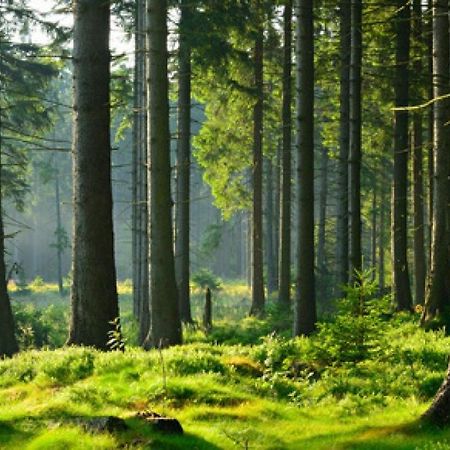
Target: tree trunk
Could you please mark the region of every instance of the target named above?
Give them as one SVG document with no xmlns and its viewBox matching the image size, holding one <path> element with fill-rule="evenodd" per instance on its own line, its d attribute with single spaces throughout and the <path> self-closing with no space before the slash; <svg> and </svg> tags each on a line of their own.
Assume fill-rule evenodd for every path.
<svg viewBox="0 0 450 450">
<path fill-rule="evenodd" d="M 177 153 L 177 201 L 175 253 L 175 259 L 180 311 L 180 317 L 183 322 L 192 323 L 190 300 L 190 288 L 189 284 L 190 270 L 190 154 L 191 128 L 191 51 L 187 34 L 189 30 L 190 11 L 189 0 L 182 0 L 180 4 L 181 12 L 179 31 L 179 62 L 178 85 L 178 130 Z"/>
<path fill-rule="evenodd" d="M 432 235 L 430 271 L 426 293 L 425 306 L 421 322 L 427 321 L 440 314 L 448 318 L 450 297 L 449 282 L 450 278 L 449 269 L 448 240 L 448 178 L 449 158 L 448 154 L 449 134 L 447 123 L 449 119 L 449 98 L 442 98 L 434 103 L 434 181 Z M 434 99 L 447 95 L 449 91 L 449 53 L 448 4 L 443 0 L 433 0 L 433 71 Z"/>
<path fill-rule="evenodd" d="M 68 344 L 92 346 L 107 350 L 108 332 L 114 328 L 110 322 L 119 317 L 114 256 L 111 173 L 110 120 L 109 86 L 110 80 L 110 63 L 109 40 L 110 18 L 109 3 L 99 0 L 76 0 L 74 4 L 74 47 L 73 51 L 74 73 L 74 103 L 73 110 L 74 116 L 73 147 L 74 219 L 71 303 L 71 317 Z"/>
<path fill-rule="evenodd" d="M 297 251 L 298 267 L 294 328 L 294 335 L 308 335 L 315 329 L 316 313 L 314 263 L 314 46 L 313 9 L 311 0 L 296 0 L 295 4 L 298 17 L 298 31 L 296 39 L 297 69 L 297 115 L 296 119 L 297 131 L 297 145 L 298 159 L 297 182 L 299 188 L 298 203 L 298 247 Z"/>
<path fill-rule="evenodd" d="M 207 287 L 205 293 L 205 302 L 203 318 L 203 326 L 206 332 L 209 332 L 212 328 L 212 296 L 211 291 L 209 287 Z"/>
<path fill-rule="evenodd" d="M 149 329 L 150 321 L 149 276 L 148 270 L 149 258 L 148 230 L 147 181 L 147 137 L 146 100 L 146 71 L 145 38 L 145 0 L 137 0 L 135 14 L 135 59 L 134 92 L 133 167 L 132 177 L 133 195 L 132 224 L 133 297 L 134 313 L 139 323 L 139 344 L 143 343 Z"/>
<path fill-rule="evenodd" d="M 291 106 L 292 98 L 292 15 L 292 0 L 287 0 L 284 9 L 284 37 L 283 60 L 282 125 L 283 130 L 282 153 L 281 176 L 280 215 L 280 233 L 279 256 L 279 303 L 285 308 L 289 308 L 291 297 L 291 183 L 292 171 L 291 164 L 292 120 Z"/>
<path fill-rule="evenodd" d="M 273 196 L 274 191 L 273 168 L 272 160 L 268 158 L 266 161 L 266 231 L 266 249 L 267 271 L 267 290 L 269 295 L 277 290 L 276 269 L 276 263 L 274 255 L 273 237 L 274 237 L 273 231 L 274 219 Z"/>
<path fill-rule="evenodd" d="M 263 132 L 263 27 L 262 22 L 258 24 L 258 28 L 254 51 L 254 79 L 256 95 L 256 100 L 253 113 L 254 128 L 253 141 L 253 199 L 252 222 L 252 301 L 250 315 L 263 315 L 265 302 L 263 270 L 263 245 L 262 232 L 263 224 L 262 191 L 263 148 L 262 144 Z M 257 0 L 256 7 L 260 10 L 259 0 Z"/>
<path fill-rule="evenodd" d="M 350 90 L 351 36 L 351 0 L 340 0 L 340 118 L 339 147 L 337 199 L 336 248 L 337 282 L 341 287 L 347 285 L 349 278 L 349 215 L 348 211 L 349 205 L 349 191 L 348 187 L 349 175 L 349 168 L 350 120 Z"/>
<path fill-rule="evenodd" d="M 326 240 L 326 229 L 328 186 L 328 149 L 324 146 L 321 147 L 321 165 L 319 197 L 319 218 L 318 233 L 317 256 L 317 266 L 320 278 L 320 283 L 318 291 L 321 300 L 325 300 L 326 290 L 326 280 L 327 268 L 325 248 Z"/>
<path fill-rule="evenodd" d="M 62 226 L 61 213 L 60 189 L 59 176 L 59 171 L 58 166 L 56 161 L 55 163 L 55 198 L 56 220 L 56 234 L 57 268 L 57 275 L 58 289 L 60 296 L 63 296 L 64 291 L 63 286 L 62 263 L 62 256 L 64 249 L 62 246 L 62 236 L 63 230 Z"/>
<path fill-rule="evenodd" d="M 413 218 L 414 240 L 414 266 L 415 294 L 414 296 L 415 304 L 423 304 L 425 291 L 426 263 L 424 236 L 424 200 L 423 177 L 423 144 L 422 121 L 422 112 L 420 111 L 413 114 L 413 134 L 412 149 L 413 181 Z M 413 29 L 416 52 L 415 51 L 414 68 L 415 76 L 420 78 L 416 81 L 416 87 L 415 91 L 419 93 L 415 99 L 415 103 L 420 104 L 423 100 L 420 94 L 420 80 L 423 72 L 422 55 L 420 45 L 423 41 L 422 34 L 422 9 L 421 0 L 414 0 L 413 7 L 414 16 L 413 19 Z"/>
<path fill-rule="evenodd" d="M 428 421 L 435 425 L 442 426 L 448 425 L 450 422 L 450 366 L 449 366 L 446 377 L 435 396 L 431 405 L 427 411 L 423 414 L 422 418 L 426 421 Z"/>
<path fill-rule="evenodd" d="M 351 53 L 350 76 L 350 142 L 349 165 L 349 177 L 350 243 L 350 273 L 353 280 L 358 281 L 358 277 L 357 272 L 361 272 L 362 264 L 361 233 L 362 232 L 361 215 L 361 105 L 361 77 L 362 55 L 362 0 L 352 0 L 351 11 Z"/>
<path fill-rule="evenodd" d="M 386 223 L 386 205 L 388 202 L 388 198 L 386 187 L 383 185 L 381 185 L 380 194 L 380 219 L 379 228 L 378 257 L 378 265 L 379 287 L 379 291 L 384 294 L 385 288 L 385 247 L 386 239 L 385 235 Z"/>
<path fill-rule="evenodd" d="M 428 162 L 428 228 L 427 238 L 428 236 L 427 251 L 428 261 L 431 261 L 432 226 L 433 216 L 433 182 L 434 178 L 433 147 L 434 123 L 434 107 L 429 107 L 427 117 L 428 141 L 428 150 L 427 154 Z M 433 77 L 433 26 L 432 13 L 428 14 L 427 29 L 427 33 L 428 37 L 426 41 L 428 57 L 427 68 L 428 98 L 432 99 L 434 94 Z M 428 10 L 432 12 L 432 4 L 433 0 L 428 0 Z"/>
<path fill-rule="evenodd" d="M 172 203 L 170 186 L 171 182 L 169 117 L 168 83 L 167 62 L 168 58 L 167 45 L 167 0 L 149 0 L 147 6 L 148 34 L 147 46 L 149 53 L 147 95 L 148 109 L 148 166 L 150 218 L 150 279 L 151 321 L 150 330 L 145 343 L 145 347 L 164 347 L 181 343 L 182 335 L 177 288 L 176 287 L 172 232 L 172 218 L 171 209 Z"/>
<path fill-rule="evenodd" d="M 5 237 L 3 220 L 2 195 L 2 185 L 1 181 L 2 171 L 2 165 L 0 160 L 0 331 L 0 359 L 11 356 L 19 351 L 15 335 L 15 331 L 14 320 L 7 288 L 7 278 L 5 260 Z M 0 147 L 0 159 L 1 157 L 1 145 Z"/>
<path fill-rule="evenodd" d="M 371 217 L 371 262 L 372 278 L 374 281 L 376 277 L 377 261 L 377 236 L 378 232 L 377 215 L 377 189 L 378 189 L 376 176 L 375 175 L 373 182 L 372 196 Z"/>
<path fill-rule="evenodd" d="M 407 196 L 408 174 L 408 111 L 398 109 L 395 113 L 394 134 L 394 163 L 392 228 L 393 290 L 396 309 L 402 311 L 407 311 L 411 309 L 412 303 L 407 256 Z M 408 68 L 410 43 L 410 7 L 405 5 L 403 0 L 397 0 L 397 10 L 395 23 L 396 35 L 396 62 L 394 86 L 396 107 L 407 107 L 409 102 L 409 72 Z"/>
</svg>

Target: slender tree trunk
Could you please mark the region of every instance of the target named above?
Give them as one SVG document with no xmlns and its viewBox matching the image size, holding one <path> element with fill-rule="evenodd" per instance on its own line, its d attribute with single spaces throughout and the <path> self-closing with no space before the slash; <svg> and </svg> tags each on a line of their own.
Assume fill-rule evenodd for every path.
<svg viewBox="0 0 450 450">
<path fill-rule="evenodd" d="M 420 111 L 413 114 L 413 131 L 412 154 L 413 176 L 413 217 L 414 239 L 414 270 L 415 304 L 423 304 L 425 291 L 426 263 L 424 235 L 424 199 L 423 176 L 423 143 L 422 120 L 422 112 Z M 414 73 L 420 78 L 416 83 L 416 90 L 418 93 L 415 101 L 418 105 L 424 100 L 420 94 L 420 80 L 423 72 L 422 55 L 420 45 L 423 41 L 422 32 L 422 9 L 421 0 L 414 0 L 413 7 L 414 18 L 413 25 L 414 41 L 416 50 L 415 54 Z"/>
<path fill-rule="evenodd" d="M 167 45 L 167 0 L 149 0 L 147 4 L 148 35 L 147 46 L 149 52 L 147 93 L 148 109 L 148 149 L 150 224 L 150 278 L 151 320 L 150 331 L 145 343 L 145 347 L 164 347 L 181 343 L 182 335 L 177 288 L 176 287 L 172 233 L 171 194 L 170 184 L 171 180 L 169 116 L 168 81 L 167 62 L 168 58 Z"/>
<path fill-rule="evenodd" d="M 178 87 L 178 131 L 177 154 L 177 201 L 175 255 L 176 270 L 181 320 L 188 323 L 192 322 L 190 302 L 190 289 L 189 285 L 190 267 L 190 154 L 191 128 L 191 51 L 187 34 L 189 29 L 190 11 L 189 0 L 182 0 L 180 4 L 181 12 L 179 31 L 179 64 Z"/>
<path fill-rule="evenodd" d="M 337 283 L 342 286 L 347 285 L 349 278 L 349 191 L 348 187 L 349 177 L 349 169 L 350 121 L 350 85 L 351 43 L 351 0 L 340 0 L 340 7 L 340 120 L 339 143 L 337 202 L 336 246 Z"/>
<path fill-rule="evenodd" d="M 292 130 L 292 115 L 291 111 L 292 91 L 292 0 L 287 0 L 284 9 L 284 38 L 283 61 L 283 76 L 282 121 L 283 132 L 282 151 L 281 178 L 280 215 L 279 273 L 279 302 L 283 307 L 288 308 L 290 304 L 291 294 L 291 184 L 292 172 L 291 168 L 292 162 L 291 154 Z"/>
<path fill-rule="evenodd" d="M 299 239 L 297 252 L 298 268 L 294 328 L 294 335 L 308 335 L 314 330 L 316 321 L 315 281 L 314 268 L 314 113 L 314 45 L 313 8 L 311 0 L 296 0 L 295 4 L 298 17 L 298 31 L 296 39 L 297 69 L 297 140 L 296 144 L 298 155 L 297 183 L 299 188 L 298 205 L 298 225 Z"/>
<path fill-rule="evenodd" d="M 433 73 L 434 97 L 441 100 L 434 102 L 434 169 L 433 220 L 430 269 L 428 284 L 426 288 L 425 308 L 422 317 L 422 322 L 427 321 L 438 315 L 442 315 L 448 318 L 450 306 L 448 236 L 448 193 L 449 157 L 448 153 L 449 135 L 447 123 L 449 119 L 450 103 L 448 99 L 441 97 L 449 93 L 449 41 L 448 18 L 448 2 L 443 0 L 433 0 Z"/>
<path fill-rule="evenodd" d="M 379 287 L 380 292 L 384 293 L 385 289 L 385 250 L 386 238 L 385 234 L 386 226 L 386 205 L 388 202 L 388 197 L 385 186 L 381 184 L 380 191 L 380 218 L 379 229 L 378 256 L 378 265 Z"/>
<path fill-rule="evenodd" d="M 256 101 L 253 113 L 254 128 L 253 141 L 253 199 L 252 222 L 252 301 L 250 315 L 263 315 L 265 302 L 263 268 L 263 247 L 262 230 L 263 226 L 262 187 L 263 151 L 262 141 L 263 135 L 263 27 L 262 22 L 260 22 L 255 43 L 254 54 L 254 79 L 256 94 Z M 261 8 L 258 0 L 255 7 Z"/>
<path fill-rule="evenodd" d="M 428 141 L 428 150 L 427 154 L 428 162 L 428 232 L 427 236 L 428 240 L 427 251 L 428 261 L 431 261 L 432 226 L 433 216 L 433 197 L 434 163 L 433 146 L 434 124 L 434 107 L 429 107 L 427 117 Z M 428 71 L 427 75 L 428 93 L 428 98 L 432 99 L 434 94 L 433 79 L 433 25 L 432 14 L 428 13 L 427 32 L 428 37 L 426 41 L 428 57 L 427 66 Z M 428 0 L 428 10 L 432 12 L 432 4 L 433 0 Z"/>
<path fill-rule="evenodd" d="M 56 225 L 57 225 L 56 230 L 57 230 L 56 234 L 57 266 L 57 272 L 58 290 L 61 297 L 64 291 L 63 286 L 62 263 L 62 256 L 63 252 L 62 243 L 62 232 L 63 232 L 61 216 L 60 188 L 59 177 L 59 170 L 56 162 L 55 167 L 55 193 Z"/>
<path fill-rule="evenodd" d="M 3 210 L 2 206 L 3 200 L 2 187 L 3 189 L 2 178 L 2 173 L 3 169 L 1 161 L 2 152 L 1 151 L 1 135 L 0 138 L 0 331 L 0 359 L 11 356 L 19 351 L 19 348 L 16 340 L 14 320 L 7 288 L 7 277 L 5 261 L 5 236 L 3 220 Z"/>
<path fill-rule="evenodd" d="M 270 294 L 277 290 L 276 273 L 276 263 L 274 255 L 273 236 L 274 238 L 273 229 L 274 219 L 273 196 L 274 189 L 273 170 L 273 164 L 271 159 L 266 159 L 266 213 L 266 248 L 267 270 L 267 288 L 268 294 Z"/>
<path fill-rule="evenodd" d="M 133 268 L 133 297 L 134 313 L 139 323 L 139 343 L 143 343 L 149 330 L 150 322 L 149 275 L 148 269 L 149 259 L 147 190 L 148 192 L 147 175 L 147 129 L 146 106 L 146 65 L 145 42 L 145 0 L 137 0 L 135 14 L 135 65 L 134 88 L 133 171 L 132 183 L 133 192 L 132 228 Z"/>
<path fill-rule="evenodd" d="M 361 213 L 361 161 L 362 157 L 361 152 L 361 77 L 362 55 L 362 0 L 351 0 L 351 18 L 352 22 L 351 33 L 351 53 L 350 76 L 350 142 L 349 165 L 349 188 L 350 192 L 349 196 L 350 224 L 350 263 L 351 275 L 354 280 L 358 280 L 357 272 L 361 271 L 362 265 L 361 232 L 362 232 Z"/>
<path fill-rule="evenodd" d="M 279 285 L 279 278 L 280 274 L 279 271 L 280 263 L 279 259 L 280 251 L 280 226 L 281 204 L 281 160 L 282 146 L 280 140 L 277 144 L 275 164 L 274 189 L 274 197 L 273 201 L 274 209 L 273 232 L 273 247 L 274 263 L 275 267 L 274 271 L 275 279 L 275 289 L 277 292 Z"/>
<path fill-rule="evenodd" d="M 319 218 L 318 233 L 317 256 L 317 266 L 320 276 L 320 297 L 322 300 L 326 292 L 325 279 L 327 268 L 325 248 L 326 240 L 326 229 L 328 186 L 328 167 L 329 163 L 328 158 L 328 148 L 322 145 L 321 152 L 321 166 L 319 196 Z"/>
<path fill-rule="evenodd" d="M 398 109 L 395 113 L 394 134 L 394 161 L 392 238 L 393 246 L 392 252 L 393 264 L 393 280 L 394 300 L 397 310 L 407 311 L 411 309 L 412 303 L 407 256 L 407 196 L 408 174 L 408 111 Z M 396 33 L 396 64 L 394 86 L 396 107 L 407 107 L 409 102 L 409 72 L 408 68 L 410 48 L 410 6 L 405 4 L 403 0 L 397 0 L 397 9 L 395 25 Z"/>
<path fill-rule="evenodd" d="M 74 47 L 73 52 L 74 72 L 73 76 L 74 84 L 74 137 L 73 146 L 74 220 L 71 303 L 71 317 L 68 344 L 93 346 L 102 349 L 107 349 L 108 333 L 113 327 L 111 322 L 119 316 L 114 255 L 113 223 L 112 208 L 109 89 L 110 77 L 110 61 L 109 42 L 110 16 L 109 3 L 102 0 L 75 0 L 74 5 Z"/>
</svg>

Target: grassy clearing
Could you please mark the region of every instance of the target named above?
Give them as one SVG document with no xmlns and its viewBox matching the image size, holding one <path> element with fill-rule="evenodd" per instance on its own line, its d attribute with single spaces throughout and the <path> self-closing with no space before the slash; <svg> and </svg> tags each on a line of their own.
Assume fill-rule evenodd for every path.
<svg viewBox="0 0 450 450">
<path fill-rule="evenodd" d="M 408 449 L 415 450 L 450 449 L 450 431 L 421 427 L 417 421 L 444 377 L 450 340 L 442 333 L 418 329 L 415 318 L 401 315 L 386 321 L 377 321 L 376 329 L 366 322 L 349 322 L 325 324 L 315 337 L 290 340 L 283 337 L 283 331 L 276 335 L 268 334 L 274 328 L 283 329 L 286 318 L 270 308 L 267 320 L 225 318 L 230 310 L 238 311 L 246 299 L 231 292 L 226 287 L 216 296 L 216 302 L 222 302 L 222 317 L 216 323 L 213 333 L 206 335 L 199 328 L 186 330 L 188 345 L 162 351 L 167 376 L 163 377 L 161 354 L 155 351 L 145 352 L 128 344 L 127 352 L 101 353 L 91 349 L 72 348 L 34 350 L 36 333 L 48 326 L 47 339 L 53 339 L 53 348 L 65 335 L 65 319 L 67 299 L 58 299 L 59 304 L 49 305 L 44 298 L 58 293 L 30 291 L 28 298 L 20 296 L 13 299 L 25 308 L 35 308 L 21 319 L 24 326 L 31 317 L 35 319 L 26 351 L 10 360 L 0 361 L 0 449 L 108 449 L 119 448 L 142 449 L 230 449 L 238 448 L 281 449 Z M 179 418 L 185 430 L 183 437 L 170 437 L 156 434 L 134 416 L 146 408 Z M 114 415 L 125 419 L 130 430 L 120 433 L 89 433 L 79 427 L 79 417 Z M 124 287 L 120 297 L 128 341 L 133 341 L 130 292 Z M 346 330 L 356 331 L 365 338 L 357 344 L 350 340 Z M 201 309 L 202 293 L 198 292 L 194 298 L 194 311 Z"/>
</svg>

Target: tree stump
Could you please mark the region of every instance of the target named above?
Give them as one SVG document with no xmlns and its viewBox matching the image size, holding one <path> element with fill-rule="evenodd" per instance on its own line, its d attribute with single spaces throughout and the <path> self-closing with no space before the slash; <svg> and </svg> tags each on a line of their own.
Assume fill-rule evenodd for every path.
<svg viewBox="0 0 450 450">
<path fill-rule="evenodd" d="M 212 295 L 211 291 L 209 287 L 206 288 L 205 297 L 205 304 L 203 318 L 203 326 L 206 332 L 209 332 L 212 328 Z"/>
</svg>

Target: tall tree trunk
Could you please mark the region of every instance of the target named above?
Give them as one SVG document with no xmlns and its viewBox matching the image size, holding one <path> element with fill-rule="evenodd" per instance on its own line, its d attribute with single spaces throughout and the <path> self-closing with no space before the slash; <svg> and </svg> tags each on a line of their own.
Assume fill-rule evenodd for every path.
<svg viewBox="0 0 450 450">
<path fill-rule="evenodd" d="M 64 291 L 63 286 L 62 263 L 62 255 L 64 250 L 63 245 L 62 236 L 63 238 L 63 230 L 61 216 L 60 188 L 59 175 L 59 171 L 58 166 L 56 161 L 55 163 L 55 198 L 56 220 L 56 234 L 57 268 L 57 274 L 58 290 L 60 295 L 62 296 Z"/>
<path fill-rule="evenodd" d="M 378 256 L 378 265 L 379 287 L 380 292 L 384 293 L 385 289 L 385 250 L 386 238 L 385 234 L 386 226 L 386 205 L 388 202 L 386 187 L 382 184 L 380 188 L 380 216 L 379 229 Z"/>
<path fill-rule="evenodd" d="M 349 190 L 348 186 L 349 178 L 349 169 L 350 121 L 350 85 L 351 43 L 351 0 L 341 0 L 339 5 L 340 11 L 340 120 L 339 143 L 337 202 L 336 246 L 337 283 L 342 286 L 347 284 L 349 280 Z"/>
<path fill-rule="evenodd" d="M 263 149 L 262 141 L 263 135 L 263 26 L 262 21 L 260 18 L 254 50 L 254 80 L 256 95 L 256 100 L 253 113 L 253 197 L 252 224 L 252 303 L 250 313 L 252 315 L 261 315 L 264 311 L 265 299 L 264 294 L 263 259 L 263 245 L 262 230 L 263 226 L 262 187 Z M 260 9 L 261 7 L 259 0 L 256 0 L 256 8 Z"/>
<path fill-rule="evenodd" d="M 2 189 L 3 191 L 2 176 L 3 169 L 1 159 L 2 154 L 1 141 L 1 135 L 0 137 L 0 331 L 0 359 L 11 356 L 19 351 L 19 348 L 16 339 L 14 321 L 10 300 L 7 287 L 7 277 L 5 261 L 5 236 L 3 220 L 3 207 L 2 209 L 3 198 Z"/>
<path fill-rule="evenodd" d="M 326 281 L 327 267 L 325 250 L 326 238 L 326 221 L 328 189 L 328 148 L 322 145 L 321 152 L 321 157 L 319 199 L 319 218 L 318 233 L 317 256 L 317 266 L 320 278 L 320 292 L 318 289 L 319 298 L 324 299 L 326 292 Z"/>
<path fill-rule="evenodd" d="M 414 298 L 416 304 L 423 304 L 425 291 L 426 263 L 424 235 L 424 199 L 423 176 L 423 143 L 422 120 L 422 111 L 414 113 L 413 120 L 412 165 L 413 165 L 413 217 L 414 239 L 414 267 L 415 293 Z M 422 32 L 422 9 L 421 0 L 414 0 L 413 5 L 413 30 L 415 47 L 414 72 L 419 79 L 416 83 L 416 91 L 418 94 L 414 101 L 418 104 L 422 103 L 423 99 L 420 93 L 420 81 L 423 71 L 421 45 L 423 41 Z"/>
<path fill-rule="evenodd" d="M 282 121 L 283 132 L 281 174 L 280 219 L 279 269 L 279 302 L 283 307 L 288 308 L 290 304 L 291 296 L 291 184 L 292 172 L 291 168 L 292 162 L 291 154 L 292 130 L 292 114 L 291 110 L 292 94 L 292 4 L 292 0 L 287 0 L 284 9 L 284 33 L 283 66 Z"/>
<path fill-rule="evenodd" d="M 433 220 L 430 269 L 430 273 L 426 290 L 425 306 L 421 321 L 427 321 L 439 314 L 444 315 L 448 318 L 450 302 L 450 291 L 449 286 L 450 282 L 448 244 L 448 179 L 449 157 L 448 153 L 449 135 L 447 123 L 449 119 L 450 103 L 448 98 L 439 98 L 449 93 L 449 41 L 448 18 L 448 2 L 443 0 L 433 0 L 433 76 L 434 98 L 440 100 L 434 102 L 434 183 L 433 206 Z"/>
<path fill-rule="evenodd" d="M 274 194 L 273 163 L 271 159 L 267 157 L 266 162 L 266 229 L 266 243 L 267 277 L 267 288 L 268 294 L 270 294 L 277 290 L 276 269 L 276 262 L 275 260 L 273 240 L 274 235 L 273 231 L 274 221 L 273 192 Z"/>
<path fill-rule="evenodd" d="M 362 57 L 362 0 L 352 0 L 351 11 L 351 18 L 352 22 L 351 31 L 351 53 L 350 76 L 350 143 L 349 166 L 349 188 L 350 192 L 349 197 L 350 223 L 350 264 L 351 276 L 354 280 L 358 280 L 357 272 L 361 271 L 362 263 L 361 232 L 362 234 L 361 211 L 361 114 L 361 79 Z"/>
<path fill-rule="evenodd" d="M 279 285 L 279 275 L 280 277 L 279 269 L 280 263 L 279 259 L 280 253 L 280 230 L 281 200 L 281 167 L 282 145 L 281 141 L 278 141 L 276 151 L 274 185 L 274 197 L 273 201 L 274 209 L 273 234 L 273 249 L 275 269 L 274 268 L 275 282 L 275 289 L 277 292 Z"/>
<path fill-rule="evenodd" d="M 375 175 L 373 183 L 372 195 L 371 216 L 371 263 L 372 277 L 373 281 L 376 277 L 377 261 L 377 236 L 378 232 L 377 213 L 377 201 L 378 189 L 376 176 Z"/>
<path fill-rule="evenodd" d="M 119 317 L 114 255 L 111 174 L 110 119 L 110 59 L 109 44 L 110 16 L 109 3 L 102 0 L 76 0 L 74 4 L 73 61 L 74 99 L 73 112 L 74 116 L 73 167 L 74 198 L 73 257 L 72 266 L 73 280 L 71 292 L 71 317 L 68 344 L 92 346 L 102 349 L 107 349 L 108 333 L 113 327 L 110 322 Z"/>
<path fill-rule="evenodd" d="M 132 229 L 133 267 L 133 297 L 134 313 L 139 323 L 139 343 L 143 343 L 149 330 L 150 322 L 149 275 L 148 269 L 149 259 L 148 227 L 147 182 L 147 136 L 146 91 L 146 65 L 145 42 L 145 0 L 137 0 L 135 14 L 135 63 L 134 86 L 133 173 L 132 185 L 133 189 Z"/>
<path fill-rule="evenodd" d="M 407 255 L 407 196 L 408 174 L 408 111 L 398 109 L 395 113 L 394 134 L 394 161 L 392 238 L 393 246 L 392 252 L 393 264 L 393 280 L 394 300 L 397 310 L 406 311 L 411 310 L 412 304 Z M 405 4 L 404 0 L 397 0 L 397 10 L 395 23 L 396 37 L 396 62 L 394 86 L 396 107 L 407 107 L 409 102 L 409 70 L 408 70 L 410 47 L 410 6 Z"/>
<path fill-rule="evenodd" d="M 145 347 L 164 347 L 181 343 L 182 335 L 177 288 L 176 287 L 172 233 L 171 194 L 170 140 L 169 123 L 168 76 L 167 67 L 168 56 L 167 47 L 167 0 L 149 0 L 147 6 L 148 33 L 147 48 L 149 52 L 147 94 L 148 110 L 148 149 L 150 224 L 150 279 L 151 321 L 150 330 L 145 343 Z"/>
<path fill-rule="evenodd" d="M 182 0 L 180 4 L 181 12 L 179 31 L 179 62 L 178 85 L 178 130 L 177 153 L 177 200 L 176 205 L 177 209 L 176 220 L 175 260 L 178 292 L 179 296 L 180 316 L 183 322 L 192 323 L 190 300 L 189 278 L 190 274 L 190 148 L 191 134 L 191 51 L 188 37 L 190 14 L 190 0 Z"/>
<path fill-rule="evenodd" d="M 428 240 L 427 251 L 428 261 L 431 261 L 432 226 L 433 216 L 433 182 L 434 178 L 433 149 L 434 121 L 434 107 L 428 108 L 427 121 L 428 138 L 427 153 L 428 163 L 427 167 L 428 171 L 428 221 L 427 225 L 428 231 L 427 236 Z M 433 77 L 433 22 L 431 13 L 433 0 L 428 0 L 428 10 L 427 33 L 428 38 L 426 40 L 428 57 L 427 64 L 427 70 L 428 98 L 432 99 L 434 94 Z"/>
<path fill-rule="evenodd" d="M 299 188 L 298 203 L 298 227 L 299 239 L 297 252 L 298 268 L 294 328 L 294 335 L 308 335 L 314 330 L 316 321 L 315 281 L 314 268 L 314 45 L 313 8 L 311 0 L 296 0 L 295 4 L 298 16 L 298 30 L 296 39 L 297 69 L 297 114 L 296 121 L 298 162 L 297 183 Z"/>
</svg>

